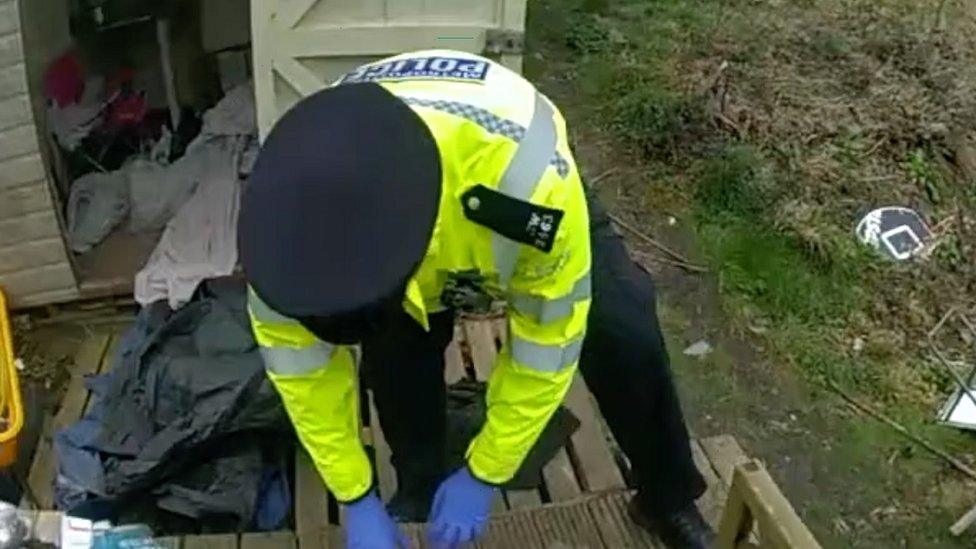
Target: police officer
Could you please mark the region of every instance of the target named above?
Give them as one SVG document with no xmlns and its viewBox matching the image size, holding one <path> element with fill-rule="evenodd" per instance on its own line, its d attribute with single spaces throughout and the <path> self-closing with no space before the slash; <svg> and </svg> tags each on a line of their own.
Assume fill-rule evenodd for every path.
<svg viewBox="0 0 976 549">
<path fill-rule="evenodd" d="M 706 487 L 694 465 L 655 310 L 654 290 L 649 276 L 632 262 L 605 212 L 586 194 L 571 153 L 564 120 L 552 104 L 519 75 L 482 57 L 441 50 L 408 53 L 361 67 L 332 86 L 299 102 L 281 118 L 265 141 L 243 199 L 239 228 L 240 257 L 250 284 L 249 305 L 253 328 L 268 370 L 300 438 L 328 487 L 346 508 L 347 541 L 351 547 L 381 548 L 406 546 L 393 519 L 430 521 L 428 535 L 435 546 L 450 547 L 475 539 L 484 528 L 496 488 L 510 479 L 567 393 L 578 365 L 613 433 L 630 459 L 639 490 L 630 513 L 672 547 L 707 547 L 713 535 L 693 504 Z M 507 304 L 510 341 L 500 352 L 489 384 L 487 421 L 466 452 L 466 466 L 456 471 L 444 471 L 445 413 L 444 350 L 453 335 L 454 309 L 500 298 Z M 367 381 L 376 395 L 380 423 L 391 447 L 400 490 L 386 508 L 376 495 L 370 462 L 359 440 L 357 375 L 351 345 L 361 344 Z"/>
</svg>

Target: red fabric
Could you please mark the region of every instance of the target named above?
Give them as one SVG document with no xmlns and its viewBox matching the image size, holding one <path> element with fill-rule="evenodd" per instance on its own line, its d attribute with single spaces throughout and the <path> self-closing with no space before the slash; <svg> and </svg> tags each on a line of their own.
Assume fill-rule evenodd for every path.
<svg viewBox="0 0 976 549">
<path fill-rule="evenodd" d="M 145 117 L 148 110 L 148 104 L 144 94 L 128 92 L 122 94 L 112 102 L 109 108 L 109 122 L 112 127 L 118 129 L 126 127 L 135 126 L 141 123 Z"/>
<path fill-rule="evenodd" d="M 46 96 L 56 102 L 59 107 L 63 107 L 76 103 L 80 100 L 85 88 L 84 72 L 80 62 L 73 51 L 69 51 L 56 59 L 52 62 L 45 73 L 44 80 L 44 88 Z"/>
</svg>

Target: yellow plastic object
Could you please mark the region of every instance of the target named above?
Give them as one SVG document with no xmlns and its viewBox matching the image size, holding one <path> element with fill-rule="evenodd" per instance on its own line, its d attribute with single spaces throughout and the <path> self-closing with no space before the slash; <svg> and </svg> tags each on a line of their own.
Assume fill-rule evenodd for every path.
<svg viewBox="0 0 976 549">
<path fill-rule="evenodd" d="M 13 349 L 12 333 L 8 314 L 6 298 L 2 290 L 0 290 L 0 467 L 6 467 L 16 462 L 17 452 L 17 438 L 23 426 L 24 420 L 24 413 L 20 387 Z"/>
</svg>

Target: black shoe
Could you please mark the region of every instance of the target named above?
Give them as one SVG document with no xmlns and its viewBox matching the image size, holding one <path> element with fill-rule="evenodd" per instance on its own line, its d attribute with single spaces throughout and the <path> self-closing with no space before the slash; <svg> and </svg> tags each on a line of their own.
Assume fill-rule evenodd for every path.
<svg viewBox="0 0 976 549">
<path fill-rule="evenodd" d="M 435 486 L 431 489 L 427 490 L 398 490 L 386 506 L 388 512 L 395 521 L 399 523 L 410 523 L 425 522 L 428 517 L 433 498 Z"/>
<path fill-rule="evenodd" d="M 657 535 L 666 546 L 672 549 L 712 549 L 715 541 L 715 534 L 693 503 L 678 511 L 662 514 L 651 513 L 642 509 L 635 498 L 629 505 L 628 510 L 631 517 L 639 526 Z"/>
</svg>

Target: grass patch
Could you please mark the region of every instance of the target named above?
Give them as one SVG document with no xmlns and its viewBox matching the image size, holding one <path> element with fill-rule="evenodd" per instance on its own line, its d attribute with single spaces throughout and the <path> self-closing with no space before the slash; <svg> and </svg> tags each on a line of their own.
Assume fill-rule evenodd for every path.
<svg viewBox="0 0 976 549">
<path fill-rule="evenodd" d="M 812 327 L 845 318 L 862 305 L 858 263 L 824 265 L 812 264 L 795 238 L 776 229 L 769 221 L 768 210 L 770 203 L 766 190 L 770 186 L 762 181 L 766 162 L 749 147 L 735 145 L 716 157 L 703 161 L 698 171 L 696 190 L 694 194 L 699 241 L 705 254 L 719 275 L 721 291 L 732 298 L 748 300 L 761 315 L 775 322 L 808 324 Z"/>
</svg>

